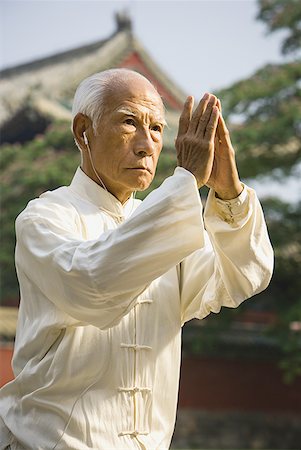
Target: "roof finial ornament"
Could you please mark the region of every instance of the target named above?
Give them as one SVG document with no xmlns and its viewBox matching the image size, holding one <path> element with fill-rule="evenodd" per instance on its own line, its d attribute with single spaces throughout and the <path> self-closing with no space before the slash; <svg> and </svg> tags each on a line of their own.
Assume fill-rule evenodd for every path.
<svg viewBox="0 0 301 450">
<path fill-rule="evenodd" d="M 132 31 L 132 21 L 129 13 L 127 9 L 125 9 L 121 11 L 115 13 L 115 18 L 117 26 L 117 31 Z"/>
</svg>

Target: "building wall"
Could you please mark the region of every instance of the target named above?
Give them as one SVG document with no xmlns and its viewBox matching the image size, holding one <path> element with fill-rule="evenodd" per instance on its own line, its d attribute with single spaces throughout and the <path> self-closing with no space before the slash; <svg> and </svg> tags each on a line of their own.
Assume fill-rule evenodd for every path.
<svg viewBox="0 0 301 450">
<path fill-rule="evenodd" d="M 172 449 L 275 449 L 301 449 L 301 376 L 290 385 L 283 384 L 282 374 L 275 362 L 216 358 L 184 358 L 182 363 L 178 413 L 176 427 L 172 444 Z"/>
<path fill-rule="evenodd" d="M 301 415 L 289 413 L 272 413 L 238 411 L 226 411 L 220 412 L 214 411 L 180 408 L 177 415 L 177 420 L 175 432 L 173 438 L 171 449 L 213 449 L 218 450 L 256 449 L 265 450 L 269 449 L 278 450 L 300 450 L 301 436 Z"/>
<path fill-rule="evenodd" d="M 13 374 L 11 366 L 11 362 L 13 350 L 13 346 L 11 345 L 6 345 L 8 344 L 2 345 L 0 343 L 0 387 L 1 387 L 5 384 L 13 379 Z"/>
<path fill-rule="evenodd" d="M 236 410 L 245 411 L 280 412 L 297 413 L 301 415 L 301 377 L 297 378 L 293 383 L 288 385 L 283 382 L 283 375 L 275 361 L 266 361 L 250 359 L 235 359 L 186 357 L 182 363 L 179 403 L 182 408 L 200 408 L 213 411 Z"/>
</svg>

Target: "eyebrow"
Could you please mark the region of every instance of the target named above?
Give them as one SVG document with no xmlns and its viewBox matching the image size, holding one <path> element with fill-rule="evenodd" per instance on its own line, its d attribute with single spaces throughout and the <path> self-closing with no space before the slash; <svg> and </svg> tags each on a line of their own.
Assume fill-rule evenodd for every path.
<svg viewBox="0 0 301 450">
<path fill-rule="evenodd" d="M 130 109 L 123 107 L 120 108 L 116 110 L 117 113 L 121 113 L 135 117 L 136 117 L 139 115 Z M 161 118 L 155 118 L 155 121 L 159 121 L 157 122 L 163 125 L 167 125 L 167 123 L 164 118 L 160 117 Z"/>
</svg>

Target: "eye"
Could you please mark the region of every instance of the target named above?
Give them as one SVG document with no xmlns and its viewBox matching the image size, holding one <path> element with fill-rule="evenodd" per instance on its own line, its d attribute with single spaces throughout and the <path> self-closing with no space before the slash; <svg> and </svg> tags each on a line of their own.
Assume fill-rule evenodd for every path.
<svg viewBox="0 0 301 450">
<path fill-rule="evenodd" d="M 158 124 L 154 124 L 151 128 L 153 132 L 154 131 L 162 133 L 163 129 L 162 125 Z"/>
<path fill-rule="evenodd" d="M 131 118 L 126 118 L 124 121 L 125 124 L 135 126 L 135 120 Z"/>
</svg>

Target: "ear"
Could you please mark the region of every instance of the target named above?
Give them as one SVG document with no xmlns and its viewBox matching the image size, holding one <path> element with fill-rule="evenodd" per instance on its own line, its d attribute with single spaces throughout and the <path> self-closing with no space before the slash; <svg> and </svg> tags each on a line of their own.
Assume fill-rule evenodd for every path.
<svg viewBox="0 0 301 450">
<path fill-rule="evenodd" d="M 76 141 L 80 147 L 82 151 L 87 149 L 87 147 L 84 141 L 83 133 L 85 132 L 88 139 L 89 141 L 89 134 L 92 127 L 91 119 L 89 118 L 85 115 L 81 113 L 79 113 L 74 117 L 72 127 L 74 137 Z"/>
</svg>

